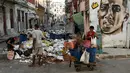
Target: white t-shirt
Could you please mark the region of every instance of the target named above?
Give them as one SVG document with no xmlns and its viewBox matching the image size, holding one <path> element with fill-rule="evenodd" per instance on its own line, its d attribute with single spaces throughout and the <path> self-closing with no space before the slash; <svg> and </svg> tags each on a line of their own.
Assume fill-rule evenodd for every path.
<svg viewBox="0 0 130 73">
<path fill-rule="evenodd" d="M 36 42 L 35 47 L 37 48 L 38 47 L 42 47 L 42 38 L 44 37 L 42 31 L 40 30 L 34 30 L 32 33 L 33 38 L 36 38 Z"/>
</svg>

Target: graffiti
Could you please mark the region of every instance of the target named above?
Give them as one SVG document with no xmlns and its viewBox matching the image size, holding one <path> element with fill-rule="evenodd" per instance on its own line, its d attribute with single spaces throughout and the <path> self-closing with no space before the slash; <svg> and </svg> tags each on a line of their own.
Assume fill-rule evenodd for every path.
<svg viewBox="0 0 130 73">
<path fill-rule="evenodd" d="M 91 9 L 96 9 L 99 5 L 97 2 L 93 2 L 91 6 L 93 8 Z"/>
<path fill-rule="evenodd" d="M 120 0 L 102 0 L 100 7 L 100 9 L 98 13 L 99 17 L 99 22 L 102 32 L 102 33 L 107 34 L 117 34 L 121 32 L 122 32 L 123 27 L 124 25 L 124 21 L 127 20 L 126 17 L 127 14 L 127 19 L 128 17 L 128 13 L 126 13 L 127 11 L 126 12 L 127 8 L 126 10 L 127 5 L 126 7 L 127 3 L 126 5 L 127 1 L 126 3 L 127 0 L 122 0 L 124 1 Z"/>
</svg>

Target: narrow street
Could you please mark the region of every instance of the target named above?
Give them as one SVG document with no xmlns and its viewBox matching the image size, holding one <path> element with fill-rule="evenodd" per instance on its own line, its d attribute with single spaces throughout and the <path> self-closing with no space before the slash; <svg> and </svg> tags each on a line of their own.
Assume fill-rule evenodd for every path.
<svg viewBox="0 0 130 73">
<path fill-rule="evenodd" d="M 0 0 L 0 73 L 129 73 L 130 71 L 130 0 Z M 88 65 L 82 65 L 81 70 L 78 68 L 80 67 L 79 63 L 83 63 Z M 70 65 L 68 61 L 75 61 L 70 68 Z M 98 65 L 91 71 L 89 71 L 93 69 L 92 66 L 94 64 Z M 35 67 L 29 67 L 32 62 L 31 66 L 39 65 Z M 42 64 L 46 62 L 48 64 Z M 79 70 L 81 71 L 77 72 Z"/>
<path fill-rule="evenodd" d="M 36 67 L 32 68 L 28 67 L 28 63 L 21 63 L 17 61 L 10 61 L 10 62 L 6 60 L 0 60 L 0 73 L 9 73 L 7 72 L 14 73 L 77 73 L 74 68 L 74 67 L 69 68 L 68 66 L 70 65 L 68 63 L 54 64 L 46 65 L 48 66 Z M 130 59 L 123 59 L 121 60 L 102 60 L 99 64 L 101 65 L 97 66 L 97 68 L 93 71 L 88 71 L 87 67 L 83 67 L 81 72 L 78 73 L 129 73 L 130 69 L 129 67 L 130 63 Z"/>
<path fill-rule="evenodd" d="M 1 58 L 0 63 L 0 73 L 9 73 L 7 72 L 14 73 L 77 73 L 75 70 L 74 66 L 72 64 L 72 67 L 70 68 L 68 63 L 50 64 L 45 66 L 46 65 L 44 65 L 40 67 L 34 67 L 32 68 L 28 67 L 29 63 L 22 63 L 18 60 L 9 61 L 4 59 L 2 60 Z M 85 72 L 90 73 L 128 73 L 130 70 L 129 68 L 130 64 L 130 59 L 120 59 L 116 60 L 100 60 L 102 61 L 98 62 L 98 66 L 96 67 L 94 71 L 89 71 L 87 67 L 83 66 L 81 71 L 79 73 L 87 73 Z M 0 46 L 1 50 L 6 46 L 5 42 L 3 43 L 1 43 Z"/>
</svg>

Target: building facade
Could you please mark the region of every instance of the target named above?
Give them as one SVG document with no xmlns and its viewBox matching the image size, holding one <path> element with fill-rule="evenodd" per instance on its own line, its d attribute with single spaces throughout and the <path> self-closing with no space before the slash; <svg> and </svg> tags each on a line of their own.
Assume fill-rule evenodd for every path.
<svg viewBox="0 0 130 73">
<path fill-rule="evenodd" d="M 38 2 L 39 0 L 3 0 L 1 1 L 0 2 L 0 20 L 1 18 L 0 23 L 1 28 L 0 26 L 1 35 L 5 35 L 7 34 L 8 36 L 8 31 L 11 29 L 13 29 L 18 32 L 19 31 L 23 31 L 27 29 L 36 24 L 39 24 L 39 17 L 36 12 L 38 4 L 39 6 L 40 4 L 40 2 Z M 41 0 L 42 1 L 44 0 Z M 43 8 L 44 10 L 44 7 Z"/>
<path fill-rule="evenodd" d="M 114 1 L 109 0 L 68 0 L 66 1 L 67 5 L 66 3 L 67 6 L 66 11 L 68 16 L 69 22 L 73 22 L 73 18 L 72 20 L 73 15 L 78 13 L 83 11 L 80 11 L 83 9 L 84 11 L 84 6 L 85 6 L 85 8 L 88 13 L 86 16 L 86 20 L 83 20 L 88 22 L 83 22 L 84 26 L 83 28 L 85 29 L 89 29 L 86 27 L 93 26 L 95 27 L 95 31 L 99 33 L 100 34 L 102 47 L 128 47 L 126 48 L 130 47 L 130 33 L 129 35 L 130 27 L 130 19 L 129 21 L 130 17 L 129 15 L 130 11 L 130 0 L 112 0 Z M 85 1 L 85 4 L 81 4 L 83 1 Z M 85 17 L 83 16 L 82 19 L 83 17 L 82 21 Z M 90 26 L 85 26 L 86 24 Z M 87 31 L 89 30 L 85 30 L 83 31 Z M 112 3 L 112 7 L 111 5 Z M 83 5 L 84 5 L 83 7 L 82 5 Z M 78 20 L 79 22 L 79 19 Z"/>
</svg>

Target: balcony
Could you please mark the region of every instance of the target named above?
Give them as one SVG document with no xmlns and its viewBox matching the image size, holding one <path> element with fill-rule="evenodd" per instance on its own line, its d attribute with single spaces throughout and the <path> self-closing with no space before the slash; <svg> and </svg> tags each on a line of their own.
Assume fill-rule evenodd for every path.
<svg viewBox="0 0 130 73">
<path fill-rule="evenodd" d="M 5 0 L 8 2 L 15 4 L 19 4 L 19 5 L 27 7 L 27 0 Z"/>
</svg>

